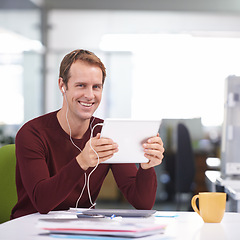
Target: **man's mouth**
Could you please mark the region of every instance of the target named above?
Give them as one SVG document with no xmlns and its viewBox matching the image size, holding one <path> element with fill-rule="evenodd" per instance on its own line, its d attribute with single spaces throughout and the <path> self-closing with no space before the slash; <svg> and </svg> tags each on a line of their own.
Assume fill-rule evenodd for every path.
<svg viewBox="0 0 240 240">
<path fill-rule="evenodd" d="M 79 102 L 82 106 L 86 107 L 90 107 L 95 103 L 89 103 L 83 102 Z"/>
</svg>

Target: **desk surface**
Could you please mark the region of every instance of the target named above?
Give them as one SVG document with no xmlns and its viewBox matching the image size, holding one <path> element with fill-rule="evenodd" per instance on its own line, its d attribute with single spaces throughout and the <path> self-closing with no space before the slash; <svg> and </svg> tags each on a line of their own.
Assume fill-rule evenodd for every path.
<svg viewBox="0 0 240 240">
<path fill-rule="evenodd" d="M 232 240 L 239 239 L 240 233 L 240 213 L 225 213 L 224 217 L 221 223 L 204 223 L 198 214 L 194 212 L 171 212 L 159 211 L 157 213 L 158 217 L 154 217 L 155 220 L 167 224 L 166 232 L 163 236 L 163 239 L 182 239 L 186 240 L 190 239 L 195 240 L 212 240 L 214 239 L 223 240 L 227 239 Z M 36 227 L 39 218 L 48 217 L 53 217 L 57 214 L 53 212 L 46 215 L 36 214 L 30 215 L 0 224 L 0 240 L 14 240 L 18 239 L 31 240 L 45 240 L 54 239 Z M 167 217 L 162 217 L 165 215 L 170 215 Z M 145 220 L 148 221 L 148 218 Z"/>
</svg>

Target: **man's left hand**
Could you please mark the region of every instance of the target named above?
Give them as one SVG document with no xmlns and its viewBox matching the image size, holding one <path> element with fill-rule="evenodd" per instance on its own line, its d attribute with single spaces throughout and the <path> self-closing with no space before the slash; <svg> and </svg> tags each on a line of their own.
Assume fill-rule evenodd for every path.
<svg viewBox="0 0 240 240">
<path fill-rule="evenodd" d="M 149 138 L 146 143 L 143 144 L 144 152 L 145 152 L 144 156 L 148 159 L 149 159 L 149 162 L 145 163 L 141 163 L 141 167 L 144 169 L 148 169 L 152 167 L 156 166 L 162 163 L 163 156 L 164 150 L 162 139 L 159 136 L 159 132 L 156 137 Z"/>
</svg>

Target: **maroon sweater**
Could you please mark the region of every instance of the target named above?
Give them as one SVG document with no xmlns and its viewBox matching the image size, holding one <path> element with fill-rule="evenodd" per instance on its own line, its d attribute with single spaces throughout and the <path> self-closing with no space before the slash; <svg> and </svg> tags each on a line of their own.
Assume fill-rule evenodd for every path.
<svg viewBox="0 0 240 240">
<path fill-rule="evenodd" d="M 79 150 L 70 141 L 69 136 L 61 127 L 57 119 L 57 111 L 39 117 L 28 122 L 18 131 L 16 138 L 16 155 L 17 159 L 16 170 L 16 182 L 18 197 L 18 201 L 12 210 L 11 219 L 37 212 L 46 213 L 52 210 L 65 210 L 74 207 L 84 185 L 84 175 L 85 171 L 79 166 L 75 158 L 79 154 Z M 110 168 L 111 169 L 117 184 L 119 188 L 129 202 L 133 206 L 138 209 L 151 209 L 155 201 L 157 183 L 154 168 L 143 170 L 140 166 L 138 170 L 135 164 L 100 164 L 93 173 L 90 178 L 90 189 L 92 201 L 96 200 L 104 180 Z M 73 139 L 74 143 L 83 149 L 90 136 L 91 131 L 89 127 L 82 139 Z M 79 202 L 78 207 L 91 207 L 86 188 Z M 101 126 L 97 126 L 94 130 L 94 136 L 101 131 Z M 95 117 L 92 126 L 103 121 Z M 87 175 L 91 172 L 93 168 L 88 168 Z"/>
</svg>

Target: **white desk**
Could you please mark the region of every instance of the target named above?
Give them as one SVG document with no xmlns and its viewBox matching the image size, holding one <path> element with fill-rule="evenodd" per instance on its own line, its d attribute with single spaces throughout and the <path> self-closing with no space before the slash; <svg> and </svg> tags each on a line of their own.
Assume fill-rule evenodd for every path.
<svg viewBox="0 0 240 240">
<path fill-rule="evenodd" d="M 167 217 L 156 217 L 157 221 L 163 222 L 167 223 L 167 227 L 166 232 L 163 236 L 163 239 L 167 239 L 202 240 L 212 240 L 214 239 L 223 240 L 227 239 L 232 240 L 236 240 L 240 239 L 240 213 L 225 213 L 224 217 L 221 223 L 204 223 L 200 217 L 194 212 L 158 212 L 158 215 L 164 214 L 168 214 L 172 215 L 177 214 L 178 216 L 173 218 Z M 42 233 L 43 232 L 36 227 L 39 218 L 46 217 L 52 217 L 55 213 L 52 212 L 47 215 L 34 214 L 23 217 L 4 223 L 0 225 L 0 240 L 14 240 L 18 239 L 27 240 L 53 240 L 54 238 Z"/>
</svg>

